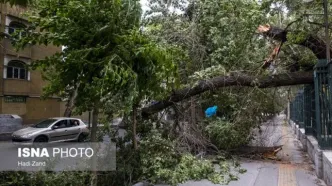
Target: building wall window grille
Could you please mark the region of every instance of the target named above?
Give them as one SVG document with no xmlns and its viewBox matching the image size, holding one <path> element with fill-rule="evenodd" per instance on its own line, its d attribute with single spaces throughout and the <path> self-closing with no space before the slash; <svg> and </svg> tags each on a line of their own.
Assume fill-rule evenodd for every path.
<svg viewBox="0 0 332 186">
<path fill-rule="evenodd" d="M 26 101 L 26 97 L 22 96 L 5 96 L 4 99 L 5 102 L 8 103 L 25 103 Z"/>
</svg>

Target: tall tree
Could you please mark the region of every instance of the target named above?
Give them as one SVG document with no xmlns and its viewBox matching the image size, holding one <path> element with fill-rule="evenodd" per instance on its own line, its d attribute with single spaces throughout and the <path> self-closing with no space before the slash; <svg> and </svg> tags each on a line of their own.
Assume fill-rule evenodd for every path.
<svg viewBox="0 0 332 186">
<path fill-rule="evenodd" d="M 27 15 L 31 23 L 24 38 L 14 37 L 13 41 L 17 48 L 22 48 L 29 44 L 53 44 L 59 46 L 65 46 L 65 49 L 61 52 L 42 60 L 34 61 L 31 67 L 40 69 L 43 73 L 44 77 L 49 83 L 45 90 L 45 96 L 56 95 L 69 98 L 68 107 L 76 106 L 79 112 L 93 110 L 93 120 L 91 134 L 92 141 L 96 141 L 96 134 L 99 110 L 103 108 L 104 104 L 110 101 L 123 103 L 118 110 L 133 108 L 134 115 L 141 100 L 166 93 L 169 85 L 175 83 L 176 73 L 176 66 L 173 62 L 174 48 L 156 44 L 139 30 L 140 14 L 140 5 L 138 1 L 126 0 L 114 1 L 88 0 L 80 1 L 76 0 L 62 1 L 41 0 L 33 3 L 34 8 Z M 122 94 L 114 101 L 114 95 Z M 71 113 L 70 109 L 65 112 Z"/>
<path fill-rule="evenodd" d="M 97 126 L 100 111 L 110 102 L 116 102 L 119 106 L 118 111 L 126 110 L 132 111 L 133 121 L 133 138 L 134 149 L 137 149 L 136 132 L 136 117 L 140 102 L 144 99 L 152 99 L 168 93 L 171 86 L 175 84 L 177 71 L 174 55 L 176 48 L 161 44 L 157 44 L 141 31 L 139 26 L 141 15 L 140 3 L 136 0 L 62 0 L 58 1 L 48 0 L 42 0 L 31 3 L 33 7 L 26 15 L 31 25 L 24 31 L 28 34 L 20 38 L 17 33 L 13 33 L 13 42 L 18 49 L 23 48 L 29 44 L 66 46 L 62 51 L 42 60 L 33 61 L 32 68 L 41 70 L 43 76 L 49 83 L 44 90 L 44 96 L 56 95 L 69 99 L 67 107 L 75 106 L 79 112 L 93 110 L 91 137 L 92 142 L 97 141 Z M 96 177 L 96 171 L 93 176 Z"/>
</svg>

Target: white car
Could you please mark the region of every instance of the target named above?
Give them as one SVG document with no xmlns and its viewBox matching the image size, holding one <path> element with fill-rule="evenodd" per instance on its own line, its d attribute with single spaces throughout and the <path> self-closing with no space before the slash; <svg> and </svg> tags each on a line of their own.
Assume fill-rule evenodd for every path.
<svg viewBox="0 0 332 186">
<path fill-rule="evenodd" d="M 51 118 L 47 119 L 29 127 L 25 128 L 15 131 L 12 135 L 12 141 L 15 142 L 31 143 L 38 142 L 57 142 L 72 141 L 76 141 L 83 142 L 89 134 L 89 130 L 86 124 L 82 120 L 77 118 L 61 117 Z"/>
</svg>

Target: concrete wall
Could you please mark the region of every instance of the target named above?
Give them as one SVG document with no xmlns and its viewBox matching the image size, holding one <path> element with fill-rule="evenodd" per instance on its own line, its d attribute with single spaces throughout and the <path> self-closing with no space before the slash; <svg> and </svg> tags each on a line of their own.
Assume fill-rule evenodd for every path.
<svg viewBox="0 0 332 186">
<path fill-rule="evenodd" d="M 20 6 L 12 6 L 8 3 L 4 4 L 1 3 L 0 5 L 1 9 L 2 12 L 0 13 L 12 15 L 16 17 L 23 18 L 24 18 L 21 13 L 28 10 L 26 7 Z"/>
<path fill-rule="evenodd" d="M 300 128 L 299 131 L 299 139 L 303 145 L 303 150 L 306 151 L 307 149 L 307 144 L 306 146 L 307 142 L 307 136 L 305 134 L 305 129 Z"/>
<path fill-rule="evenodd" d="M 27 98 L 26 104 L 27 108 L 27 112 L 24 116 L 24 123 L 27 124 L 31 124 L 47 118 L 54 117 L 59 117 L 60 115 L 60 103 L 61 103 L 59 99 L 52 98 L 44 100 L 41 99 L 37 97 L 38 98 Z"/>
<path fill-rule="evenodd" d="M 3 95 L 22 95 L 27 96 L 29 95 L 30 87 L 30 82 L 26 80 L 16 79 L 3 79 Z"/>
<path fill-rule="evenodd" d="M 332 168 L 332 161 L 331 163 L 332 157 L 332 151 L 323 151 L 322 157 L 323 159 L 323 166 L 324 166 L 323 170 L 323 174 L 324 180 L 327 185 L 332 185 L 332 172 L 331 174 Z"/>
<path fill-rule="evenodd" d="M 307 139 L 308 139 L 307 142 L 307 151 L 310 158 L 310 159 L 314 160 L 315 154 L 315 146 L 317 149 L 318 144 L 317 140 L 314 140 L 316 139 L 312 136 L 308 136 Z"/>
<path fill-rule="evenodd" d="M 18 115 L 22 117 L 26 114 L 27 109 L 26 108 L 26 103 L 6 103 L 3 99 L 5 98 L 0 99 L 2 100 L 2 114 L 14 114 Z"/>
</svg>

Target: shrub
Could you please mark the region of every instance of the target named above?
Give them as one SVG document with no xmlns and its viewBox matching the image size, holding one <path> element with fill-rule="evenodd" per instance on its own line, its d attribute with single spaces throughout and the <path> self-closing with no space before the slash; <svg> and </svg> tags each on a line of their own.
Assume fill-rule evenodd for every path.
<svg viewBox="0 0 332 186">
<path fill-rule="evenodd" d="M 205 121 L 209 124 L 205 127 L 205 132 L 212 143 L 218 147 L 219 149 L 228 150 L 233 149 L 239 147 L 248 143 L 250 138 L 250 127 L 247 126 L 249 125 L 237 125 L 235 124 L 217 117 L 218 118 L 212 118 Z"/>
</svg>

